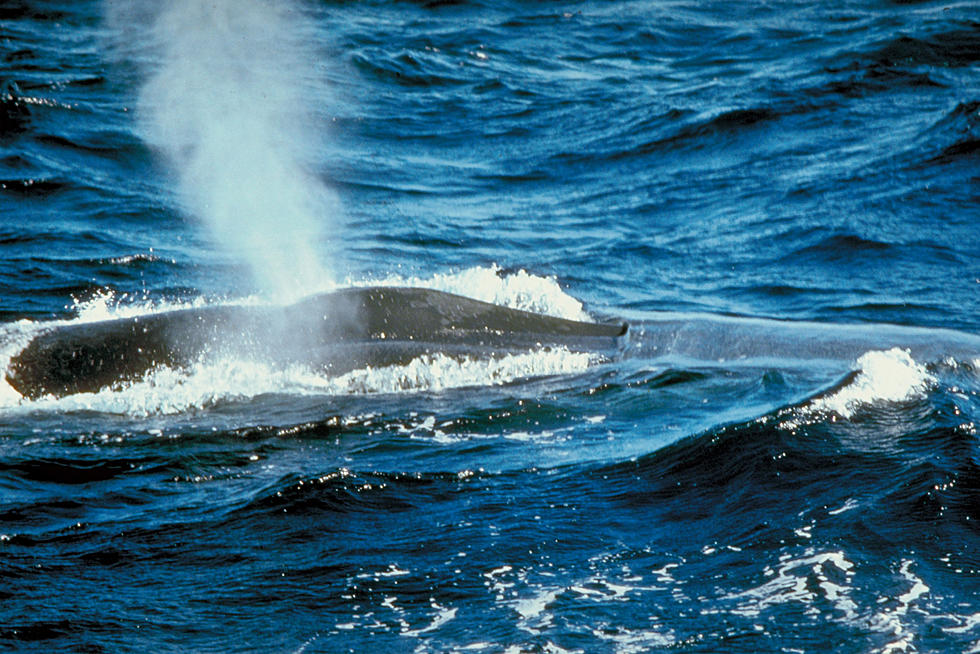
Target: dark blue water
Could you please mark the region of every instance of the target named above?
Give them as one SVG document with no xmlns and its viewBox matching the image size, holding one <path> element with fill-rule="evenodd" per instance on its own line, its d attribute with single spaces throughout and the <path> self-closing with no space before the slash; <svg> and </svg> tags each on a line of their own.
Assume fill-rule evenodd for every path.
<svg viewBox="0 0 980 654">
<path fill-rule="evenodd" d="M 970 2 L 729 3 L 709 2 L 310 2 L 293 19 L 314 53 L 299 82 L 309 123 L 306 172 L 335 199 L 310 244 L 336 284 L 419 284 L 561 316 L 626 319 L 632 325 L 624 351 L 610 361 L 551 350 L 484 362 L 428 357 L 398 369 L 361 370 L 339 378 L 304 369 L 271 370 L 251 361 L 218 361 L 189 370 L 157 370 L 146 380 L 109 391 L 30 401 L 0 383 L 0 644 L 5 651 L 492 652 L 975 652 L 980 651 L 980 43 L 980 11 Z M 249 266 L 180 194 L 183 172 L 167 165 L 140 118 L 140 92 L 165 50 L 133 37 L 152 10 L 120 29 L 99 2 L 7 1 L 0 6 L 0 349 L 2 365 L 46 327 L 204 304 L 267 303 Z M 171 106 L 229 112 L 199 87 L 174 89 Z M 306 277 L 295 293 L 321 291 L 331 280 Z M 232 109 L 247 117 L 258 99 L 246 97 Z M 233 155 L 215 168 L 235 171 Z"/>
</svg>

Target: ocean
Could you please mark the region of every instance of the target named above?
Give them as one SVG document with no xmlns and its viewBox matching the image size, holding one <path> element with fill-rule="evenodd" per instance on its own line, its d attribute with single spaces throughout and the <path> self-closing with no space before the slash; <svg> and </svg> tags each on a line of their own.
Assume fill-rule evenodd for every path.
<svg viewBox="0 0 980 654">
<path fill-rule="evenodd" d="M 348 286 L 421 286 L 554 317 L 629 324 L 618 350 L 606 356 L 548 346 L 481 359 L 433 350 L 402 365 L 366 366 L 343 373 L 219 354 L 91 391 L 29 398 L 0 380 L 0 650 L 22 652 L 980 652 L 980 80 L 980 13 L 975 2 L 868 0 L 838 2 L 369 0 L 359 2 L 6 0 L 0 4 L 0 368 L 9 376 L 15 358 L 37 335 L 61 328 L 211 306 L 265 307 Z"/>
</svg>

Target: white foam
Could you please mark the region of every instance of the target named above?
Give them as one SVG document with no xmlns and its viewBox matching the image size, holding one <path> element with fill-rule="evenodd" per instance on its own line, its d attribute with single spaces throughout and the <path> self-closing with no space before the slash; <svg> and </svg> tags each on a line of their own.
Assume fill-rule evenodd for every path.
<svg viewBox="0 0 980 654">
<path fill-rule="evenodd" d="M 916 632 L 907 624 L 906 618 L 909 611 L 920 598 L 927 595 L 930 590 L 923 580 L 911 571 L 912 562 L 908 560 L 903 560 L 900 566 L 899 574 L 910 584 L 909 590 L 898 597 L 888 597 L 880 598 L 880 602 L 894 601 L 896 605 L 870 617 L 869 625 L 872 629 L 895 639 L 883 646 L 882 653 L 915 651 L 913 640 Z"/>
<path fill-rule="evenodd" d="M 957 626 L 952 627 L 943 627 L 943 630 L 949 633 L 959 634 L 968 633 L 972 631 L 976 631 L 980 632 L 980 611 L 972 614 L 954 617 Z"/>
<path fill-rule="evenodd" d="M 663 587 L 634 585 L 644 577 L 633 574 L 626 565 L 622 566 L 623 577 L 605 569 L 606 555 L 600 555 L 589 560 L 594 572 L 584 578 L 567 580 L 565 584 L 553 582 L 554 573 L 545 573 L 541 575 L 549 580 L 539 585 L 530 580 L 527 570 L 515 570 L 507 564 L 483 574 L 487 579 L 486 585 L 497 601 L 506 603 L 516 614 L 518 628 L 536 636 L 547 634 L 556 623 L 565 618 L 564 613 L 569 606 L 576 613 L 585 602 L 603 608 L 592 613 L 596 618 L 581 626 L 616 652 L 642 652 L 673 646 L 677 642 L 672 632 L 664 628 L 658 615 L 649 616 L 650 625 L 636 629 L 627 625 L 610 623 L 604 619 L 611 603 L 633 602 L 647 593 L 662 593 Z M 666 564 L 665 570 L 679 564 Z"/>
<path fill-rule="evenodd" d="M 803 558 L 783 557 L 776 570 L 767 569 L 770 579 L 757 587 L 729 595 L 726 599 L 735 601 L 735 606 L 729 611 L 736 615 L 753 618 L 758 617 L 767 609 L 773 606 L 793 602 L 812 604 L 822 596 L 828 601 L 849 621 L 857 617 L 857 606 L 850 596 L 854 565 L 840 552 L 815 552 L 809 549 Z M 837 569 L 835 576 L 844 576 L 844 584 L 833 583 L 828 573 L 830 565 Z"/>
<path fill-rule="evenodd" d="M 595 628 L 591 630 L 592 635 L 601 640 L 612 644 L 616 652 L 622 654 L 638 654 L 652 651 L 669 649 L 676 645 L 676 639 L 670 631 L 662 633 L 654 626 L 648 629 L 630 629 L 620 625 L 603 624 L 601 628 Z M 651 623 L 656 624 L 658 616 L 651 615 L 649 619 Z"/>
<path fill-rule="evenodd" d="M 204 409 L 225 401 L 241 401 L 263 394 L 280 393 L 296 395 L 343 395 L 441 391 L 460 387 L 501 385 L 525 378 L 582 372 L 593 363 L 593 355 L 556 348 L 507 355 L 493 359 L 454 358 L 441 354 L 423 355 L 404 365 L 375 368 L 369 367 L 332 377 L 306 367 L 297 365 L 280 368 L 262 362 L 231 359 L 223 359 L 195 365 L 184 371 L 160 366 L 141 380 L 93 393 L 80 393 L 60 398 L 49 396 L 28 403 L 5 384 L 9 391 L 6 395 L 0 392 L 0 407 L 24 406 L 34 410 L 73 411 L 91 411 L 136 416 L 164 415 Z"/>
<path fill-rule="evenodd" d="M 840 514 L 858 507 L 859 503 L 853 498 L 848 498 L 843 505 L 837 508 L 827 511 L 828 515 L 838 515 Z"/>
<path fill-rule="evenodd" d="M 128 294 L 118 294 L 110 290 L 106 290 L 83 300 L 76 299 L 69 308 L 77 315 L 69 320 L 44 323 L 43 327 L 56 326 L 60 324 L 76 323 L 80 324 L 148 315 L 182 309 L 202 307 L 214 303 L 203 296 L 190 300 L 181 301 L 153 300 L 147 297 L 135 297 Z M 235 304 L 255 304 L 256 298 L 247 298 L 233 302 Z"/>
<path fill-rule="evenodd" d="M 436 631 L 456 617 L 457 611 L 457 607 L 444 607 L 431 600 L 430 605 L 436 612 L 429 625 L 422 628 L 412 630 L 410 629 L 402 629 L 402 635 L 409 637 L 418 637 L 424 634 Z"/>
<path fill-rule="evenodd" d="M 410 391 L 438 391 L 469 386 L 501 385 L 523 378 L 582 372 L 594 362 L 594 355 L 569 351 L 565 348 L 547 348 L 526 353 L 506 355 L 500 358 L 482 359 L 467 358 L 459 359 L 441 354 L 424 355 L 403 366 L 359 369 L 335 378 L 324 379 L 322 389 L 333 394 L 391 393 Z"/>
<path fill-rule="evenodd" d="M 444 291 L 507 307 L 574 320 L 586 321 L 591 319 L 584 310 L 582 303 L 562 290 L 556 279 L 534 275 L 522 270 L 505 275 L 499 266 L 495 264 L 488 267 L 475 267 L 452 273 L 442 273 L 426 278 L 391 275 L 375 280 L 347 280 L 349 284 L 355 286 L 381 285 L 386 286 L 412 286 Z"/>
<path fill-rule="evenodd" d="M 521 628 L 534 633 L 541 633 L 543 627 L 551 625 L 551 617 L 546 611 L 549 607 L 565 589 L 561 587 L 546 588 L 536 589 L 533 595 L 519 599 L 513 602 L 513 607 L 520 616 L 522 620 Z M 530 621 L 539 619 L 542 624 L 531 625 Z"/>
<path fill-rule="evenodd" d="M 893 348 L 886 351 L 874 351 L 866 353 L 858 359 L 859 374 L 847 385 L 835 393 L 819 398 L 810 404 L 809 410 L 819 412 L 832 412 L 844 418 L 850 418 L 858 408 L 880 402 L 901 402 L 923 397 L 929 388 L 937 382 L 936 378 L 912 358 L 908 350 Z"/>
</svg>

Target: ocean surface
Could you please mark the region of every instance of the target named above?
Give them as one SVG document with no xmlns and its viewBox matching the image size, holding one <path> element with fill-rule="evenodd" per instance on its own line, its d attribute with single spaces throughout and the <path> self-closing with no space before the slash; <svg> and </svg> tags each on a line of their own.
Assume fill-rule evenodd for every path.
<svg viewBox="0 0 980 654">
<path fill-rule="evenodd" d="M 111 3 L 60 0 L 6 0 L 0 4 L 0 369 L 38 334 L 56 327 L 207 305 L 266 305 L 349 285 L 425 286 L 549 315 L 630 323 L 622 348 L 609 357 L 546 348 L 481 361 L 432 353 L 403 366 L 359 369 L 340 376 L 301 366 L 281 370 L 253 360 L 209 359 L 94 392 L 29 400 L 0 380 L 0 650 L 46 652 L 980 652 L 980 13 L 976 2 L 499 1 Z"/>
</svg>

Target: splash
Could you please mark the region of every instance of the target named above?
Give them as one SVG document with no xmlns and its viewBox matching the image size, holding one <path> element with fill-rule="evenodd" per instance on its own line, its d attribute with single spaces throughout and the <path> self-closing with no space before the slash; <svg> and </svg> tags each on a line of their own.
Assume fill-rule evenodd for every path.
<svg viewBox="0 0 980 654">
<path fill-rule="evenodd" d="M 573 320 L 589 321 L 593 318 L 585 311 L 581 302 L 564 292 L 555 278 L 537 276 L 521 270 L 506 275 L 497 264 L 485 267 L 479 266 L 451 273 L 441 273 L 425 278 L 390 275 L 382 279 L 346 280 L 350 286 L 412 286 L 448 292 L 511 308 Z"/>
<path fill-rule="evenodd" d="M 142 380 L 92 393 L 80 393 L 62 398 L 44 397 L 32 402 L 22 401 L 12 389 L 6 395 L 0 390 L 0 409 L 13 409 L 63 411 L 92 411 L 136 417 L 177 414 L 210 408 L 222 403 L 244 401 L 260 395 L 280 393 L 309 396 L 436 392 L 471 386 L 498 386 L 526 378 L 580 373 L 599 362 L 597 356 L 569 351 L 563 348 L 544 348 L 539 350 L 492 359 L 455 358 L 440 354 L 424 355 L 403 365 L 359 369 L 339 376 L 329 376 L 320 371 L 297 365 L 281 368 L 257 361 L 237 359 L 221 359 L 200 363 L 184 371 L 159 366 Z"/>
<path fill-rule="evenodd" d="M 814 400 L 810 408 L 817 411 L 831 411 L 845 418 L 850 418 L 858 408 L 877 402 L 899 402 L 922 397 L 931 385 L 936 383 L 936 378 L 927 371 L 925 367 L 915 361 L 907 350 L 896 348 L 885 351 L 870 351 L 859 358 L 857 363 L 861 371 L 853 381 L 834 394 Z"/>
<path fill-rule="evenodd" d="M 299 12 L 290 2 L 265 0 L 192 0 L 125 2 L 110 0 L 107 15 L 113 27 L 142 20 L 150 26 L 148 35 L 132 33 L 140 28 L 121 26 L 124 38 L 148 44 L 149 52 L 129 52 L 129 56 L 146 63 L 146 81 L 139 94 L 138 115 L 143 138 L 162 154 L 177 178 L 181 200 L 187 212 L 208 225 L 214 238 L 233 255 L 249 262 L 257 288 L 273 297 L 289 299 L 331 286 L 317 250 L 328 224 L 339 208 L 335 197 L 311 172 L 311 136 L 316 135 L 309 98 L 322 96 L 322 89 L 309 93 L 317 84 L 311 47 L 303 38 L 305 25 Z"/>
</svg>

